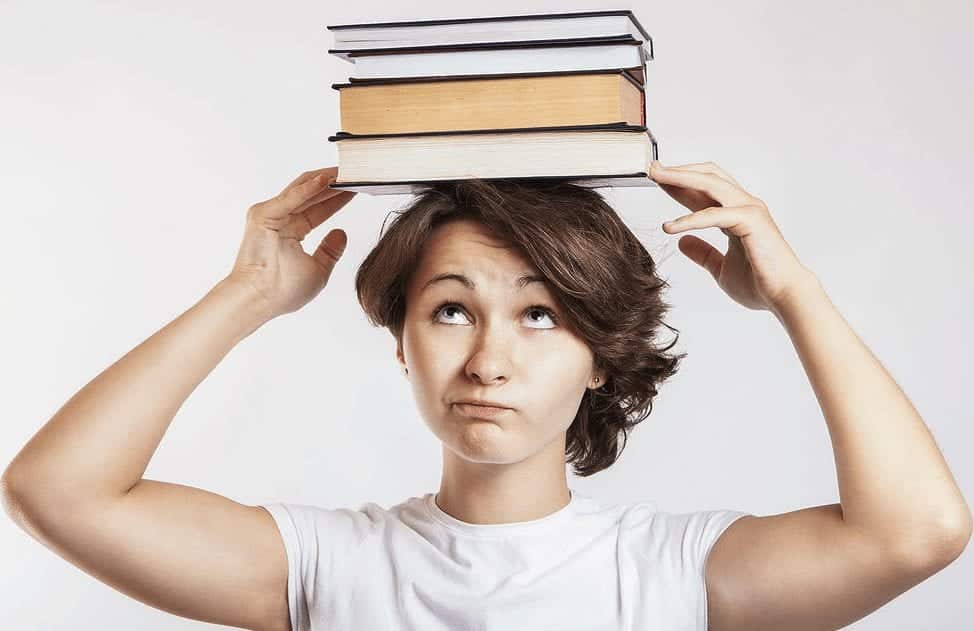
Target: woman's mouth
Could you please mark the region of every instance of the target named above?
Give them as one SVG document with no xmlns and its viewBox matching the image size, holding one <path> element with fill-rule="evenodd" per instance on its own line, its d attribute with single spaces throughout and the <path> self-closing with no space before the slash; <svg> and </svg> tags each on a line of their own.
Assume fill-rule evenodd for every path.
<svg viewBox="0 0 974 631">
<path fill-rule="evenodd" d="M 465 403 L 455 403 L 454 405 L 461 414 L 471 417 L 479 417 L 483 418 L 496 416 L 502 413 L 510 411 L 508 408 L 478 405 Z"/>
</svg>

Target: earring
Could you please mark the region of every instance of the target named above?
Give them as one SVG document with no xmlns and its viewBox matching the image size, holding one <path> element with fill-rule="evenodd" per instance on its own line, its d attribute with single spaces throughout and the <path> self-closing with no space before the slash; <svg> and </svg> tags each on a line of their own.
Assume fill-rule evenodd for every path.
<svg viewBox="0 0 974 631">
<path fill-rule="evenodd" d="M 404 368 L 404 372 L 407 376 L 408 374 L 408 368 Z"/>
</svg>

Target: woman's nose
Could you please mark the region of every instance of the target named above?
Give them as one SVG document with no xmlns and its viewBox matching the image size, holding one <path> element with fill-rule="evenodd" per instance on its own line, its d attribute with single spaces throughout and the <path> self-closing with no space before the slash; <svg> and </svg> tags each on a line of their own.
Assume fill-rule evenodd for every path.
<svg viewBox="0 0 974 631">
<path fill-rule="evenodd" d="M 467 363 L 467 372 L 470 377 L 487 385 L 499 381 L 506 381 L 510 372 L 511 364 L 510 359 L 512 342 L 507 331 L 503 331 L 501 326 L 492 326 L 482 332 L 478 339 L 473 355 Z"/>
</svg>

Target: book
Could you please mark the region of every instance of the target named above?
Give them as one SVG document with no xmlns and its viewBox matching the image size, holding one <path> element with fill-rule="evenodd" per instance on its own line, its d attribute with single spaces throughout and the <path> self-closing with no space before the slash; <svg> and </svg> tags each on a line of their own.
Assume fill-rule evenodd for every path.
<svg viewBox="0 0 974 631">
<path fill-rule="evenodd" d="M 622 70 L 641 86 L 645 86 L 645 65 L 623 68 L 607 68 L 601 69 L 544 71 L 517 73 L 492 73 L 445 75 L 412 75 L 397 77 L 363 77 L 351 76 L 347 77 L 347 83 L 352 84 L 381 81 L 437 80 L 441 79 L 467 77 L 485 77 L 490 78 L 503 77 L 533 76 L 558 73 L 558 74 L 579 73 L 604 72 Z"/>
<path fill-rule="evenodd" d="M 405 47 L 441 44 L 462 44 L 506 41 L 561 40 L 591 37 L 624 37 L 652 41 L 649 35 L 630 10 L 605 10 L 597 11 L 481 17 L 332 25 L 325 27 L 333 32 L 335 44 L 347 51 L 375 48 Z"/>
<path fill-rule="evenodd" d="M 567 41 L 512 42 L 378 49 L 363 51 L 332 49 L 328 52 L 354 64 L 356 77 L 360 79 L 526 73 L 581 70 L 599 70 L 625 68 L 642 84 L 645 80 L 645 63 L 650 57 L 640 40 L 633 41 L 607 38 L 590 38 Z"/>
<path fill-rule="evenodd" d="M 623 122 L 630 125 L 645 125 L 643 86 L 622 69 L 597 71 L 575 71 L 510 75 L 453 76 L 436 79 L 424 78 L 379 79 L 332 85 L 340 94 L 340 129 L 351 134 L 390 134 L 429 131 L 455 131 L 488 128 L 496 129 L 561 126 Z"/>
<path fill-rule="evenodd" d="M 375 195 L 416 195 L 433 184 L 457 181 L 455 178 L 450 180 L 403 180 L 378 183 L 372 182 L 348 182 L 340 184 L 332 184 L 329 188 L 359 192 Z M 649 179 L 648 174 L 644 171 L 630 174 L 609 174 L 598 177 L 587 176 L 569 180 L 571 184 L 587 188 L 628 187 L 638 187 L 656 185 Z M 513 180 L 529 182 L 542 181 L 566 181 L 561 177 L 543 177 L 533 177 L 479 178 L 486 181 L 497 180 Z"/>
<path fill-rule="evenodd" d="M 404 134 L 352 134 L 341 132 L 327 139 L 337 144 L 340 164 L 338 177 L 331 187 L 380 194 L 415 190 L 426 182 L 464 179 L 557 179 L 580 182 L 592 186 L 655 186 L 647 172 L 648 162 L 658 156 L 656 141 L 648 127 L 616 123 L 601 125 L 578 125 L 542 128 L 531 127 L 520 129 L 483 129 L 452 132 L 427 132 Z"/>
<path fill-rule="evenodd" d="M 645 110 L 646 62 L 654 57 L 652 40 L 630 11 L 596 11 L 592 12 L 336 25 L 327 27 L 336 35 L 336 47 L 327 50 L 354 65 L 353 77 L 331 86 L 339 92 L 340 131 L 327 139 L 336 144 L 340 172 L 330 187 L 382 195 L 416 193 L 435 183 L 469 179 L 563 181 L 586 187 L 657 186 L 647 173 L 649 161 L 658 158 L 658 145 L 647 125 Z"/>
</svg>

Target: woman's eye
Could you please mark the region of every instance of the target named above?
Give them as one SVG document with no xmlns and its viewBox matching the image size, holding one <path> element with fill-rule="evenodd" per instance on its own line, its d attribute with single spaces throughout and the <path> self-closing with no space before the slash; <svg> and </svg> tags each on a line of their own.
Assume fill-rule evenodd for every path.
<svg viewBox="0 0 974 631">
<path fill-rule="evenodd" d="M 538 305 L 534 305 L 536 306 L 529 307 L 525 314 L 542 314 L 542 316 L 547 316 L 552 322 L 552 324 L 557 325 L 558 321 L 554 313 L 549 309 L 545 307 Z M 553 327 L 546 327 L 549 328 L 555 328 Z M 532 318 L 533 321 L 537 321 Z"/>
<path fill-rule="evenodd" d="M 557 325 L 558 319 L 552 310 L 542 305 L 534 305 L 527 308 L 524 313 L 532 322 L 539 322 L 538 315 L 546 316 L 552 321 L 552 325 Z M 437 306 L 432 315 L 434 321 L 442 321 L 437 318 L 441 313 L 446 314 L 453 312 L 462 312 L 462 306 L 455 303 L 445 303 Z M 542 328 L 554 328 L 554 326 L 548 327 L 539 327 Z"/>
<path fill-rule="evenodd" d="M 451 311 L 459 311 L 458 305 L 448 304 L 438 306 L 433 313 L 433 319 L 436 320 L 438 315 L 442 312 L 445 313 Z"/>
</svg>

